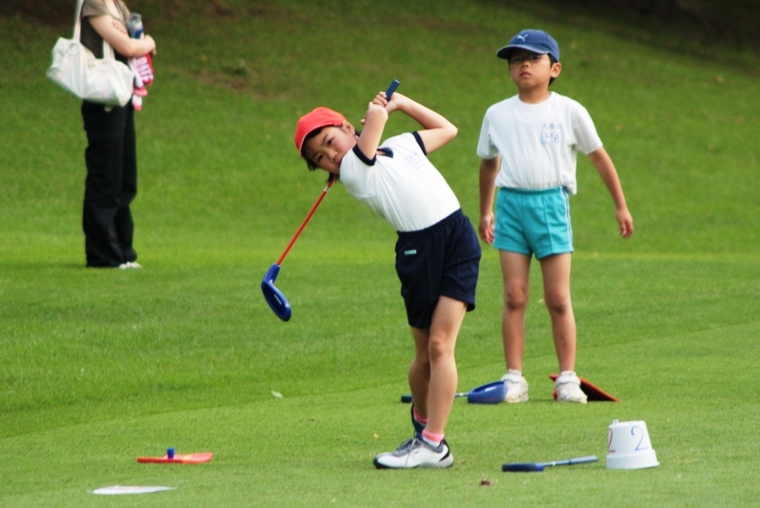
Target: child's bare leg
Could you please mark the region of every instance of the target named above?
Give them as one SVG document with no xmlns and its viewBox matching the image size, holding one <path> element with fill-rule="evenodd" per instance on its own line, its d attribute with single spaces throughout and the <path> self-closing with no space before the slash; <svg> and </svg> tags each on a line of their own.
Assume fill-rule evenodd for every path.
<svg viewBox="0 0 760 508">
<path fill-rule="evenodd" d="M 576 356 L 576 325 L 572 305 L 570 289 L 571 254 L 567 253 L 546 257 L 540 261 L 544 282 L 544 298 L 551 318 L 554 341 L 559 364 L 560 371 L 574 371 Z"/>
<path fill-rule="evenodd" d="M 523 356 L 525 339 L 525 315 L 529 297 L 529 283 L 530 257 L 522 254 L 506 251 L 500 251 L 500 259 L 503 277 L 504 293 L 504 308 L 502 324 L 503 343 L 507 369 L 522 371 Z"/>
<path fill-rule="evenodd" d="M 427 349 L 430 367 L 430 379 L 427 403 L 427 418 L 426 431 L 435 434 L 443 434 L 453 403 L 456 392 L 458 380 L 455 353 L 456 340 L 466 312 L 466 307 L 463 302 L 441 296 L 434 312 L 430 330 L 412 329 L 416 345 L 427 338 Z M 412 388 L 414 398 L 414 388 Z"/>
<path fill-rule="evenodd" d="M 415 409 L 421 417 L 427 418 L 428 410 L 428 395 L 430 384 L 430 360 L 428 351 L 429 333 L 429 329 L 420 329 L 412 327 L 412 331 L 415 344 L 415 356 L 410 366 L 408 374 L 408 380 L 412 396 Z"/>
</svg>

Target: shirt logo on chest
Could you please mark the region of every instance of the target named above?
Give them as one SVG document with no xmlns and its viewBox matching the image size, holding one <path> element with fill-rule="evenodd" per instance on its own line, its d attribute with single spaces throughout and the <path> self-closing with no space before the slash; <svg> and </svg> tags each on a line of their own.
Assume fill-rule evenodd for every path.
<svg viewBox="0 0 760 508">
<path fill-rule="evenodd" d="M 542 144 L 552 144 L 561 143 L 563 136 L 563 131 L 561 123 L 555 123 L 545 123 L 542 128 L 541 139 Z"/>
<path fill-rule="evenodd" d="M 418 169 L 424 165 L 425 159 L 415 152 L 411 152 L 404 156 L 406 161 L 416 169 Z"/>
</svg>

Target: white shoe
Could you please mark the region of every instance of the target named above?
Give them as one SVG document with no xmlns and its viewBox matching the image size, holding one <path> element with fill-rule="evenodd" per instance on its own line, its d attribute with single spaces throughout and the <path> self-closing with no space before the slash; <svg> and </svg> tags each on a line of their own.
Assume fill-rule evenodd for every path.
<svg viewBox="0 0 760 508">
<path fill-rule="evenodd" d="M 587 396 L 582 390 L 580 384 L 580 380 L 574 371 L 562 371 L 555 382 L 555 387 L 557 395 L 556 400 L 560 402 L 580 403 L 583 404 L 587 403 Z"/>
<path fill-rule="evenodd" d="M 416 437 L 403 442 L 395 452 L 382 453 L 374 458 L 373 463 L 377 469 L 408 469 L 420 467 L 433 468 L 445 468 L 450 467 L 453 463 L 453 458 L 447 443 L 444 439 L 438 447 L 433 446 L 420 437 Z"/>
<path fill-rule="evenodd" d="M 511 369 L 500 379 L 506 383 L 507 392 L 504 401 L 508 403 L 519 403 L 528 401 L 528 390 L 529 386 L 526 379 L 523 376 L 521 372 L 513 369 Z"/>
<path fill-rule="evenodd" d="M 134 261 L 129 261 L 131 262 L 125 262 L 118 266 L 119 269 L 141 269 L 142 265 Z"/>
</svg>

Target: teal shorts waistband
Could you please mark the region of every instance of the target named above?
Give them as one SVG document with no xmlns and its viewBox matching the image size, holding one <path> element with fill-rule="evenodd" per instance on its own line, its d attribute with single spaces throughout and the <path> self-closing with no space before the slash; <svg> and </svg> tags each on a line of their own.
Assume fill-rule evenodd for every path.
<svg viewBox="0 0 760 508">
<path fill-rule="evenodd" d="M 554 187 L 546 189 L 537 190 L 525 189 L 510 188 L 506 187 L 499 187 L 499 192 L 503 191 L 511 193 L 523 194 L 532 195 L 540 195 L 553 194 L 559 192 L 564 191 L 564 187 Z"/>
</svg>

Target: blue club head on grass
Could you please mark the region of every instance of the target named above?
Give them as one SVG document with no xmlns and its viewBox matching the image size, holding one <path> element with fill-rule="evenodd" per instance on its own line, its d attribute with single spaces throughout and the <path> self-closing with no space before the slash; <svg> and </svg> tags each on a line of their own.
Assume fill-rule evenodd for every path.
<svg viewBox="0 0 760 508">
<path fill-rule="evenodd" d="M 503 401 L 507 392 L 506 383 L 500 380 L 480 386 L 470 391 L 467 396 L 468 402 L 474 404 L 497 404 Z"/>
</svg>

